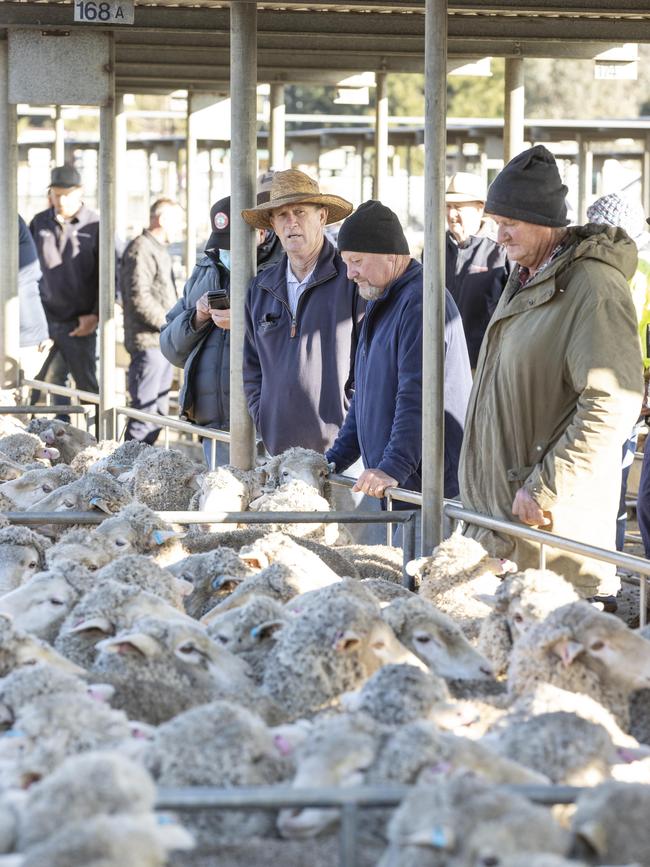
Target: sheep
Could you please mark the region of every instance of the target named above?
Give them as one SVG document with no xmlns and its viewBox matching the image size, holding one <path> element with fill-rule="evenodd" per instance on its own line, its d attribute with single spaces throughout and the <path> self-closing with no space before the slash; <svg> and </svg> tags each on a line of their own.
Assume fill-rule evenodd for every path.
<svg viewBox="0 0 650 867">
<path fill-rule="evenodd" d="M 506 576 L 498 586 L 493 597 L 484 595 L 480 598 L 494 609 L 481 624 L 478 642 L 478 648 L 493 664 L 498 674 L 506 674 L 513 640 L 533 624 L 543 620 L 551 610 L 580 599 L 572 584 L 550 570 L 527 569 L 523 572 Z"/>
<path fill-rule="evenodd" d="M 262 492 L 259 474 L 255 471 L 245 471 L 231 465 L 225 465 L 203 474 L 200 479 L 200 487 L 192 504 L 199 511 L 213 512 L 230 511 L 235 512 L 248 510 L 251 501 L 260 496 Z"/>
<path fill-rule="evenodd" d="M 25 510 L 41 500 L 57 488 L 75 481 L 78 477 L 74 470 L 62 463 L 52 467 L 43 467 L 26 471 L 19 477 L 0 485 L 0 493 L 8 498 L 11 502 L 12 510 L 19 511 Z"/>
<path fill-rule="evenodd" d="M 401 584 L 403 576 L 403 558 L 402 549 L 386 545 L 346 545 L 338 547 L 338 552 L 353 562 L 361 579 L 379 579 L 397 584 Z"/>
<path fill-rule="evenodd" d="M 499 863 L 502 856 L 527 852 L 546 852 L 565 856 L 569 846 L 569 833 L 555 823 L 548 809 L 531 803 L 523 796 L 492 786 L 477 778 L 460 774 L 434 787 L 416 786 L 404 800 L 388 825 L 389 846 L 377 867 L 435 867 L 451 863 L 460 867 Z"/>
<path fill-rule="evenodd" d="M 416 719 L 425 718 L 434 706 L 449 701 L 449 692 L 443 679 L 432 672 L 425 672 L 408 664 L 392 664 L 381 667 L 357 692 L 345 694 L 341 697 L 341 705 L 347 712 L 361 712 L 367 714 L 378 722 L 386 725 L 395 726 L 411 722 Z"/>
<path fill-rule="evenodd" d="M 83 673 L 83 669 L 61 655 L 43 642 L 14 627 L 7 616 L 0 615 L 0 677 L 4 677 L 10 673 L 16 668 L 27 665 L 33 665 L 39 662 L 47 663 L 68 672 L 75 674 Z"/>
<path fill-rule="evenodd" d="M 111 515 L 117 512 L 131 501 L 131 497 L 124 487 L 110 476 L 102 474 L 92 474 L 60 487 L 28 509 L 27 511 L 51 512 L 70 511 L 90 511 L 96 509 Z M 41 525 L 41 531 L 49 536 L 55 537 L 61 534 L 61 527 L 57 525 Z"/>
<path fill-rule="evenodd" d="M 508 678 L 508 689 L 512 696 L 521 695 L 532 690 L 537 683 L 546 682 L 570 691 L 587 694 L 611 711 L 625 730 L 629 724 L 628 704 L 631 691 L 650 685 L 650 643 L 627 627 L 614 616 L 597 610 L 587 602 L 577 601 L 563 606 L 550 613 L 544 621 L 531 627 L 513 646 Z"/>
<path fill-rule="evenodd" d="M 265 493 L 251 502 L 249 507 L 251 511 L 262 512 L 293 512 L 330 511 L 330 503 L 306 482 L 299 480 L 294 480 L 280 486 L 269 493 Z M 269 530 L 281 530 L 299 536 L 321 539 L 327 544 L 335 544 L 339 538 L 339 531 L 337 523 L 314 524 L 284 523 L 267 525 Z"/>
<path fill-rule="evenodd" d="M 153 616 L 169 619 L 181 619 L 185 616 L 158 597 L 139 589 L 116 581 L 105 580 L 100 582 L 82 597 L 72 610 L 62 625 L 54 644 L 55 649 L 69 659 L 89 669 L 94 661 L 96 646 L 102 639 L 113 636 L 122 629 L 130 627 L 139 618 Z"/>
<path fill-rule="evenodd" d="M 491 612 L 489 606 L 476 597 L 482 594 L 494 595 L 498 586 L 498 575 L 515 569 L 514 564 L 489 556 L 483 547 L 473 539 L 455 533 L 435 548 L 431 556 L 412 561 L 406 567 L 407 573 L 416 579 L 422 597 L 456 620 L 470 640 L 477 638 L 481 621 Z"/>
<path fill-rule="evenodd" d="M 383 619 L 390 625 L 399 640 L 440 676 L 451 679 L 485 680 L 492 679 L 493 673 L 489 662 L 472 647 L 460 628 L 454 621 L 424 599 L 412 595 L 410 598 L 398 598 L 382 610 Z"/>
<path fill-rule="evenodd" d="M 572 852 L 573 857 L 585 856 L 587 862 L 603 864 L 628 864 L 635 861 L 647 865 L 650 845 L 647 819 L 650 808 L 650 786 L 639 784 L 624 784 L 608 780 L 597 787 L 580 791 L 576 801 L 576 809 L 571 822 L 571 828 L 575 842 Z"/>
<path fill-rule="evenodd" d="M 47 446 L 56 447 L 60 456 L 60 460 L 69 465 L 77 454 L 85 448 L 97 443 L 96 438 L 87 432 L 70 424 L 57 419 L 40 419 L 31 419 L 27 427 L 27 431 L 38 435 Z"/>
<path fill-rule="evenodd" d="M 193 554 L 171 565 L 168 570 L 179 579 L 192 584 L 192 591 L 184 600 L 186 612 L 192 617 L 198 619 L 208 612 L 214 605 L 216 600 L 224 596 L 230 580 L 242 580 L 254 574 L 252 569 L 230 548 L 223 547 L 201 554 Z M 225 590 L 219 591 L 222 582 Z"/>
<path fill-rule="evenodd" d="M 13 726 L 22 708 L 48 695 L 91 694 L 91 689 L 96 689 L 98 685 L 89 686 L 79 677 L 52 666 L 40 663 L 29 667 L 21 667 L 0 679 L 0 724 L 3 729 Z M 112 690 L 108 690 L 112 695 Z"/>
<path fill-rule="evenodd" d="M 152 594 L 159 597 L 171 606 L 180 611 L 184 611 L 184 599 L 192 590 L 192 585 L 188 582 L 173 575 L 169 570 L 162 567 L 145 555 L 139 554 L 126 554 L 99 570 L 96 577 L 97 581 L 111 580 L 135 586 Z"/>
<path fill-rule="evenodd" d="M 0 454 L 0 482 L 5 482 L 18 479 L 22 476 L 26 469 L 24 465 L 17 462 L 4 455 Z"/>
<path fill-rule="evenodd" d="M 402 585 L 378 578 L 364 578 L 358 583 L 372 592 L 383 607 L 390 604 L 397 599 L 411 598 L 417 595 Z"/>
<path fill-rule="evenodd" d="M 97 529 L 97 533 L 112 540 L 116 548 L 120 549 L 121 553 L 150 554 L 162 565 L 167 565 L 183 558 L 186 555 L 178 538 L 183 535 L 176 531 L 147 506 L 141 503 L 133 502 L 123 508 L 114 516 L 107 519 Z"/>
<path fill-rule="evenodd" d="M 169 835 L 159 833 L 154 816 L 155 788 L 150 776 L 145 769 L 116 752 L 92 752 L 69 758 L 46 779 L 33 785 L 15 811 L 13 828 L 4 830 L 14 832 L 16 850 L 25 854 L 24 864 L 40 864 L 87 867 L 91 865 L 124 865 L 160 867 L 166 863 L 164 841 Z M 192 845 L 191 837 L 185 832 L 174 834 L 173 847 Z"/>
<path fill-rule="evenodd" d="M 227 650 L 242 658 L 249 666 L 252 680 L 259 685 L 262 681 L 266 658 L 274 640 L 274 633 L 288 622 L 289 616 L 281 604 L 267 596 L 254 596 L 240 607 L 219 614 L 211 618 L 207 628 L 207 635 Z"/>
<path fill-rule="evenodd" d="M 390 628 L 381 618 L 381 609 L 370 593 L 370 603 L 346 591 L 345 583 L 353 586 L 355 582 L 340 582 L 338 592 L 328 595 L 332 587 L 313 593 L 311 602 L 277 634 L 277 638 L 269 653 L 260 691 L 281 708 L 287 721 L 307 715 L 336 702 L 341 694 L 356 689 L 383 664 L 394 662 L 407 662 L 423 668 L 422 663 L 398 641 Z"/>
<path fill-rule="evenodd" d="M 45 568 L 46 558 L 46 552 L 50 544 L 49 540 L 37 532 L 23 526 L 13 525 L 0 530 L 0 595 L 6 593 L 15 588 L 37 572 Z"/>
<path fill-rule="evenodd" d="M 129 472 L 136 461 L 146 453 L 152 453 L 153 446 L 137 440 L 129 440 L 121 444 L 117 444 L 107 453 L 97 453 L 97 459 L 94 463 L 90 463 L 87 468 L 87 472 L 107 472 L 116 477 Z"/>
<path fill-rule="evenodd" d="M 0 452 L 2 456 L 23 465 L 27 465 L 41 461 L 46 461 L 49 467 L 51 461 L 56 460 L 59 456 L 58 449 L 51 447 L 47 447 L 39 437 L 31 433 L 25 432 L 18 432 L 0 437 Z"/>
<path fill-rule="evenodd" d="M 119 555 L 113 543 L 106 536 L 98 534 L 93 528 L 78 526 L 64 532 L 47 551 L 46 558 L 48 568 L 55 568 L 64 562 L 74 562 L 81 565 L 89 571 L 95 572 L 114 561 L 115 557 Z"/>
<path fill-rule="evenodd" d="M 217 589 L 229 588 L 235 585 L 233 590 L 202 617 L 202 622 L 207 625 L 220 613 L 239 607 L 256 595 L 265 595 L 284 603 L 302 594 L 315 591 L 330 584 L 340 582 L 342 579 L 332 573 L 333 577 L 323 579 L 321 575 L 295 570 L 281 563 L 274 563 L 261 571 L 242 580 L 236 579 L 231 576 L 214 579 L 211 585 Z"/>
<path fill-rule="evenodd" d="M 266 460 L 257 468 L 264 490 L 268 492 L 292 481 L 301 481 L 313 488 L 331 504 L 331 491 L 328 479 L 331 468 L 321 453 L 300 447 L 292 447 L 280 454 Z"/>
<path fill-rule="evenodd" d="M 131 627 L 117 633 L 115 637 L 102 640 L 97 646 L 97 655 L 91 671 L 116 689 L 111 704 L 122 709 L 130 716 L 157 725 L 196 705 L 208 702 L 224 696 L 239 697 L 251 691 L 252 687 L 246 663 L 210 639 L 205 631 L 192 621 L 176 622 L 148 617 L 139 620 Z"/>
<path fill-rule="evenodd" d="M 223 787 L 272 785 L 290 776 L 292 766 L 275 743 L 273 730 L 268 728 L 260 717 L 239 705 L 224 701 L 216 701 L 185 712 L 158 727 L 145 755 L 145 765 L 160 787 L 210 786 Z M 200 810 L 188 814 L 186 824 L 195 835 L 200 846 L 219 846 L 223 843 L 245 841 L 250 837 L 270 834 L 273 827 L 273 815 L 270 811 L 254 810 L 239 811 L 225 810 Z"/>
<path fill-rule="evenodd" d="M 53 643 L 65 619 L 84 592 L 90 589 L 93 578 L 91 573 L 77 563 L 62 561 L 57 569 L 38 573 L 18 588 L 0 598 L 0 613 L 11 618 L 15 627 L 49 643 Z"/>
<path fill-rule="evenodd" d="M 71 469 L 81 476 L 86 473 L 102 459 L 109 456 L 120 447 L 120 443 L 116 440 L 102 440 L 94 444 L 88 446 L 81 450 L 73 459 L 70 465 Z"/>
<path fill-rule="evenodd" d="M 151 509 L 165 511 L 188 510 L 191 499 L 199 484 L 198 479 L 203 472 L 204 466 L 197 464 L 180 451 L 172 449 L 166 450 L 154 449 L 146 451 L 138 457 L 129 473 L 120 477 L 130 490 L 133 499 L 146 505 Z"/>
<path fill-rule="evenodd" d="M 350 569 L 342 575 L 317 554 L 309 550 L 297 540 L 282 532 L 273 532 L 259 538 L 250 545 L 242 546 L 239 551 L 240 558 L 254 568 L 262 569 L 271 564 L 279 563 L 316 581 L 320 581 L 321 587 L 334 582 L 341 577 L 358 577 L 358 573 Z"/>
</svg>

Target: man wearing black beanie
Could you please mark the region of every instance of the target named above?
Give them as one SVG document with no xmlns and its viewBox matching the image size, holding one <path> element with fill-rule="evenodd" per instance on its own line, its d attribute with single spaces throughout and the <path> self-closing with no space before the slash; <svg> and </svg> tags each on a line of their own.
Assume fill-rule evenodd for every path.
<svg viewBox="0 0 650 867">
<path fill-rule="evenodd" d="M 349 278 L 357 284 L 360 295 L 368 302 L 355 358 L 355 392 L 342 428 L 326 457 L 340 473 L 362 456 L 364 468 L 353 489 L 381 499 L 387 487 L 398 486 L 421 491 L 422 366 L 422 265 L 410 257 L 408 244 L 396 214 L 379 201 L 367 201 L 342 224 L 337 241 Z M 455 497 L 458 492 L 458 464 L 466 406 L 471 384 L 469 361 L 462 322 L 452 296 L 446 291 L 445 365 L 445 497 Z"/>
<path fill-rule="evenodd" d="M 613 548 L 621 478 L 620 451 L 639 412 L 643 390 L 642 367 L 635 312 L 627 280 L 635 273 L 637 258 L 635 243 L 622 230 L 600 225 L 567 228 L 566 186 L 562 182 L 555 159 L 547 149 L 540 145 L 525 150 L 508 163 L 489 188 L 485 210 L 498 224 L 498 239 L 515 265 L 488 327 L 480 351 L 468 412 L 459 474 L 462 503 L 469 509 L 508 520 L 517 517 L 522 523 L 593 545 Z M 546 564 L 572 582 L 581 597 L 615 594 L 619 586 L 614 566 L 547 547 Z M 481 542 L 493 556 L 511 559 L 522 569 L 539 565 L 539 544 L 514 538 L 469 524 L 465 533 Z"/>
</svg>

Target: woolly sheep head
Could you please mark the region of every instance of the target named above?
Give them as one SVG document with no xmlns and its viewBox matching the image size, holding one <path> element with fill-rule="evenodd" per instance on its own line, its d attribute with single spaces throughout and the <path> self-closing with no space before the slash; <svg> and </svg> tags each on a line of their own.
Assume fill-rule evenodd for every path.
<svg viewBox="0 0 650 867">
<path fill-rule="evenodd" d="M 63 574 L 54 572 L 44 572 L 35 575 L 26 583 L 0 598 L 0 613 L 11 618 L 15 627 L 46 641 L 53 641 L 56 637 L 59 627 L 80 596 L 79 590 L 66 579 Z"/>
<path fill-rule="evenodd" d="M 113 516 L 104 521 L 97 529 L 97 533 L 108 539 L 119 552 L 120 556 L 126 553 L 155 553 L 167 542 L 180 537 L 184 534 L 174 531 L 171 526 L 158 517 L 154 511 L 142 503 L 130 503 Z"/>
<path fill-rule="evenodd" d="M 57 488 L 76 480 L 77 475 L 71 468 L 64 464 L 53 467 L 45 467 L 38 469 L 27 470 L 19 477 L 2 485 L 0 491 L 11 499 L 15 505 L 16 510 L 25 510 L 43 499 Z"/>
<path fill-rule="evenodd" d="M 32 430 L 33 423 L 37 422 L 42 430 L 35 430 L 46 445 L 57 449 L 63 462 L 69 465 L 76 455 L 85 448 L 97 443 L 96 437 L 68 423 L 55 419 L 48 421 L 39 419 L 31 421 L 28 430 Z"/>
<path fill-rule="evenodd" d="M 23 631 L 15 628 L 8 617 L 0 614 L 0 676 L 3 677 L 10 673 L 16 668 L 22 666 L 32 666 L 40 662 L 51 665 L 73 674 L 85 674 L 83 669 L 63 657 L 48 645 Z"/>
<path fill-rule="evenodd" d="M 0 452 L 4 457 L 22 464 L 28 464 L 34 461 L 42 460 L 49 466 L 50 462 L 59 458 L 59 451 L 55 448 L 47 447 L 39 437 L 31 433 L 25 432 L 20 432 L 0 437 Z"/>
<path fill-rule="evenodd" d="M 110 514 L 117 512 L 132 499 L 123 487 L 111 477 L 103 473 L 83 477 L 73 482 L 60 487 L 31 507 L 28 511 L 58 512 L 63 511 L 88 511 L 97 510 Z"/>
<path fill-rule="evenodd" d="M 476 576 L 483 573 L 498 575 L 516 570 L 516 565 L 510 561 L 490 556 L 480 543 L 468 537 L 463 536 L 460 532 L 456 532 L 434 549 L 431 557 L 422 557 L 409 562 L 406 567 L 407 573 L 417 579 L 421 580 L 431 573 L 437 577 L 442 576 L 456 577 L 465 574 Z"/>
<path fill-rule="evenodd" d="M 279 486 L 292 481 L 301 481 L 316 489 L 321 496 L 328 498 L 329 490 L 328 478 L 331 468 L 322 453 L 299 447 L 292 447 L 280 454 L 265 461 L 257 469 L 264 490 L 269 491 Z"/>
<path fill-rule="evenodd" d="M 0 594 L 8 592 L 12 590 L 28 579 L 45 566 L 45 550 L 50 543 L 46 538 L 26 527 L 13 526 L 0 529 Z"/>
</svg>

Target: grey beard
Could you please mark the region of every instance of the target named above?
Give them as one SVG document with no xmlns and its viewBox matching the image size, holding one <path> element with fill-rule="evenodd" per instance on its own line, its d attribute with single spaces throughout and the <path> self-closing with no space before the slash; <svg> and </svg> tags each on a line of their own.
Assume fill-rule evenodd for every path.
<svg viewBox="0 0 650 867">
<path fill-rule="evenodd" d="M 368 301 L 372 301 L 381 296 L 386 289 L 370 285 L 365 288 L 358 287 L 359 293 L 363 299 Z"/>
</svg>

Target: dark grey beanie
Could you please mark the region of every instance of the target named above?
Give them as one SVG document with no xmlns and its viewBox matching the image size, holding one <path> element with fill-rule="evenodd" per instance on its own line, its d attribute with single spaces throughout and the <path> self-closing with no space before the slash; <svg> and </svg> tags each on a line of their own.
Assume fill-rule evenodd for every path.
<svg viewBox="0 0 650 867">
<path fill-rule="evenodd" d="M 497 216 L 506 217 L 548 227 L 563 227 L 568 225 L 566 199 L 568 188 L 562 182 L 555 159 L 549 150 L 541 145 L 536 145 L 515 156 L 496 177 L 488 190 L 485 212 Z"/>
<path fill-rule="evenodd" d="M 397 215 L 390 208 L 375 200 L 369 200 L 358 207 L 343 223 L 338 234 L 337 243 L 339 251 L 410 255 L 409 247 Z"/>
</svg>

